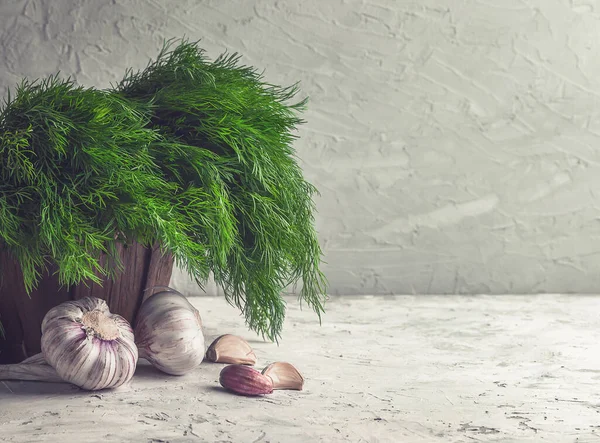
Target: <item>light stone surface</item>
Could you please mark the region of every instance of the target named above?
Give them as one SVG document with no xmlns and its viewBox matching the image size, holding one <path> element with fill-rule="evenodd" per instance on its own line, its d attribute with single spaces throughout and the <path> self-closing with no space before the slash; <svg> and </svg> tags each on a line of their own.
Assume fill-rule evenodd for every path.
<svg viewBox="0 0 600 443">
<path fill-rule="evenodd" d="M 0 1 L 0 97 L 24 75 L 31 79 L 60 71 L 83 85 L 105 87 L 119 79 L 127 67 L 142 68 L 157 52 L 163 39 L 185 35 L 201 42 L 212 59 L 225 50 L 242 53 L 244 62 L 265 70 L 266 80 L 286 86 L 300 80 L 303 92 L 312 99 L 296 147 L 307 177 L 321 192 L 316 220 L 328 264 L 324 267 L 333 294 L 598 292 L 600 285 L 600 206 L 599 202 L 600 146 L 600 2 L 594 0 L 259 0 L 248 2 L 223 0 L 4 0 Z M 178 272 L 173 285 L 189 292 L 200 291 Z M 207 293 L 214 294 L 218 289 L 209 283 Z"/>
<path fill-rule="evenodd" d="M 223 365 L 204 363 L 190 375 L 179 377 L 163 375 L 146 365 L 140 366 L 129 386 L 114 391 L 82 392 L 68 385 L 31 382 L 0 382 L 0 442 L 19 443 L 69 441 L 100 442 L 333 442 L 456 443 L 469 442 L 522 443 L 526 442 L 591 443 L 600 441 L 600 365 L 598 317 L 600 296 L 428 296 L 335 297 L 330 300 L 321 327 L 312 311 L 300 310 L 295 299 L 288 299 L 289 312 L 280 346 L 262 341 L 245 329 L 242 317 L 221 298 L 199 297 L 192 300 L 203 316 L 208 343 L 222 333 L 243 335 L 256 351 L 259 369 L 274 361 L 288 361 L 296 365 L 307 380 L 303 391 L 277 391 L 260 399 L 227 394 L 218 384 L 218 375 Z"/>
</svg>

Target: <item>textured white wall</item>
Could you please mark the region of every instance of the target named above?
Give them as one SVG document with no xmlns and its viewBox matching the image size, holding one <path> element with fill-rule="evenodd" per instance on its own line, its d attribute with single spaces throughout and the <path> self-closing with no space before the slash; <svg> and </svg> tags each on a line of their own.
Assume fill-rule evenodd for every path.
<svg viewBox="0 0 600 443">
<path fill-rule="evenodd" d="M 324 247 L 332 293 L 399 293 L 596 292 L 600 291 L 600 6 L 598 0 L 303 0 L 242 2 L 233 0 L 1 0 L 0 5 L 0 96 L 23 76 L 34 78 L 60 71 L 83 85 L 105 87 L 117 80 L 128 66 L 142 68 L 156 53 L 164 38 L 186 36 L 201 43 L 213 58 L 225 50 L 242 53 L 244 62 L 266 70 L 267 80 L 286 85 L 299 80 L 311 101 L 297 147 L 307 178 L 320 189 L 317 224 Z M 172 282 L 177 288 L 191 289 L 179 272 Z"/>
</svg>

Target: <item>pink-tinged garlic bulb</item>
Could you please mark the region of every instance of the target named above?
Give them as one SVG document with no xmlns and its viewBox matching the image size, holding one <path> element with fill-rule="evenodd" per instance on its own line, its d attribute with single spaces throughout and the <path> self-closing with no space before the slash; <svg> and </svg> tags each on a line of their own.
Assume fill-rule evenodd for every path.
<svg viewBox="0 0 600 443">
<path fill-rule="evenodd" d="M 122 316 L 111 314 L 105 301 L 94 297 L 86 297 L 79 300 L 65 302 L 51 309 L 43 319 L 41 344 L 42 352 L 47 363 L 54 368 L 59 376 L 66 381 L 88 390 L 97 390 L 117 387 L 129 381 L 134 374 L 138 358 L 138 352 L 130 324 Z"/>
<path fill-rule="evenodd" d="M 174 290 L 169 290 L 154 294 L 144 301 L 137 315 L 134 331 L 140 357 L 146 359 L 159 370 L 172 375 L 183 375 L 200 365 L 204 357 L 205 345 L 201 319 L 199 313 L 189 302 L 186 297 Z"/>
</svg>

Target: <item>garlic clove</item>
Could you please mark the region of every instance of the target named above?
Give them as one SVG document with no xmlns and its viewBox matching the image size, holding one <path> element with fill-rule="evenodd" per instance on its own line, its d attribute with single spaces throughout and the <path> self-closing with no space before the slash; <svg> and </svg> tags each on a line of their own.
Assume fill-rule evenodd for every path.
<svg viewBox="0 0 600 443">
<path fill-rule="evenodd" d="M 225 334 L 215 339 L 209 347 L 206 353 L 206 359 L 212 362 L 248 365 L 252 366 L 257 362 L 256 356 L 248 342 L 241 337 L 229 334 Z"/>
<path fill-rule="evenodd" d="M 300 373 L 292 364 L 285 362 L 276 362 L 269 365 L 263 369 L 262 374 L 272 379 L 273 389 L 280 390 L 303 390 L 304 379 Z"/>
<path fill-rule="evenodd" d="M 271 379 L 265 376 L 257 370 L 251 367 L 244 365 L 228 365 L 220 373 L 219 380 L 220 384 L 226 389 L 242 395 L 253 396 L 268 394 L 273 393 L 273 387 Z"/>
</svg>

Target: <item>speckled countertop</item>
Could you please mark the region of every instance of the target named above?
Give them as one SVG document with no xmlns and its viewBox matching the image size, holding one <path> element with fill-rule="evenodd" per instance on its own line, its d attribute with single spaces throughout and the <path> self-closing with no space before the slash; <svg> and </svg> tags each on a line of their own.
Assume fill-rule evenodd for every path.
<svg viewBox="0 0 600 443">
<path fill-rule="evenodd" d="M 249 340 L 259 358 L 258 368 L 281 359 L 295 364 L 306 378 L 305 391 L 278 391 L 261 399 L 233 396 L 220 388 L 217 377 L 222 365 L 205 363 L 192 374 L 182 377 L 168 377 L 141 363 L 131 384 L 118 390 L 94 393 L 80 391 L 68 385 L 27 382 L 0 382 L 0 442 L 98 441 L 107 442 L 190 442 L 194 441 L 261 442 L 472 442 L 591 442 L 600 441 L 600 395 L 597 388 L 600 371 L 598 316 L 600 296 L 541 295 L 537 296 L 415 296 L 331 298 L 321 327 L 313 313 L 306 308 L 301 311 L 295 299 L 291 299 L 281 346 L 264 342 L 247 331 L 238 312 L 221 298 L 201 297 L 192 299 L 203 315 L 208 343 L 220 333 L 240 334 Z"/>
</svg>

